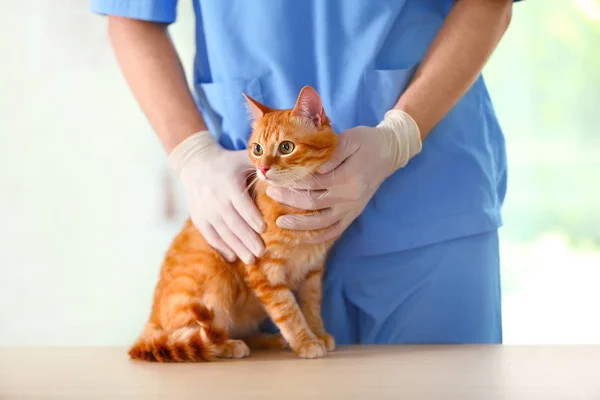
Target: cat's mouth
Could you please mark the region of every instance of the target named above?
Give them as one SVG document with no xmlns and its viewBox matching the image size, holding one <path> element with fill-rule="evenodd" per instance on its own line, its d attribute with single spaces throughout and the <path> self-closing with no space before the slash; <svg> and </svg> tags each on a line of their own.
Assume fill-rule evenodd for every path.
<svg viewBox="0 0 600 400">
<path fill-rule="evenodd" d="M 298 171 L 283 169 L 270 169 L 265 172 L 257 168 L 256 173 L 258 179 L 267 182 L 271 185 L 276 186 L 289 187 L 293 187 L 296 182 L 300 181 L 308 175 L 301 172 L 303 171 Z"/>
<path fill-rule="evenodd" d="M 269 183 L 271 185 L 279 186 L 283 186 L 286 180 L 282 179 L 276 175 L 270 174 L 268 173 L 266 174 L 261 171 L 257 171 L 257 176 L 259 180 Z M 290 183 L 289 181 L 288 179 L 288 183 Z"/>
<path fill-rule="evenodd" d="M 260 169 L 257 169 L 256 172 L 257 176 L 259 180 L 268 181 L 270 182 L 273 179 L 269 176 L 267 176 L 267 174 L 272 175 L 268 173 L 271 171 L 264 172 Z"/>
</svg>

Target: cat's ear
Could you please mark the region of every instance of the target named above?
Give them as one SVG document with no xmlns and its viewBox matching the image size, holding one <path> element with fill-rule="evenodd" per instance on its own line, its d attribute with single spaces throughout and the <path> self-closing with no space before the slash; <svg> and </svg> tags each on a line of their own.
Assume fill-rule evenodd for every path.
<svg viewBox="0 0 600 400">
<path fill-rule="evenodd" d="M 326 119 L 320 96 L 318 94 L 315 89 L 310 86 L 305 86 L 300 92 L 295 105 L 292 111 L 292 115 L 308 119 L 313 122 L 316 127 L 320 128 Z"/>
<path fill-rule="evenodd" d="M 244 93 L 241 94 L 246 98 L 248 107 L 252 115 L 253 119 L 256 121 L 263 117 L 267 113 L 271 112 L 272 109 L 260 103 Z"/>
</svg>

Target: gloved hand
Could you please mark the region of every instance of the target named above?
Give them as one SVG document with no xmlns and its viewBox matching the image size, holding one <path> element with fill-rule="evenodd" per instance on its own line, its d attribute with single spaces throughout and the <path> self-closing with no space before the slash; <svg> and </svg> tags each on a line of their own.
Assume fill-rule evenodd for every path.
<svg viewBox="0 0 600 400">
<path fill-rule="evenodd" d="M 269 187 L 266 194 L 276 201 L 305 210 L 324 210 L 316 215 L 285 215 L 278 218 L 277 223 L 282 228 L 296 230 L 314 230 L 330 228 L 310 242 L 318 243 L 337 238 L 360 214 L 384 180 L 400 168 L 404 167 L 412 157 L 420 152 L 422 147 L 421 135 L 417 124 L 405 111 L 393 110 L 387 112 L 382 122 L 375 127 L 360 126 L 340 133 L 338 148 L 332 159 L 320 168 L 312 179 L 295 184 L 293 190 L 279 187 Z"/>
<path fill-rule="evenodd" d="M 221 147 L 213 138 L 208 131 L 202 131 L 191 136 L 180 143 L 169 155 L 169 162 L 172 168 L 178 175 L 183 183 L 192 222 L 203 235 L 209 244 L 231 262 L 236 261 L 236 256 L 246 263 L 251 263 L 264 252 L 264 245 L 259 235 L 265 228 L 265 224 L 260 213 L 246 190 L 245 181 L 248 172 L 253 170 L 246 151 L 228 151 Z"/>
</svg>

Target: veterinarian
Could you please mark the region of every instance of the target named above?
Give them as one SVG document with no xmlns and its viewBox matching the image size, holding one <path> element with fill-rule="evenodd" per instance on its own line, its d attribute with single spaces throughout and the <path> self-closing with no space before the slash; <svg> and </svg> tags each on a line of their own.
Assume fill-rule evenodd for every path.
<svg viewBox="0 0 600 400">
<path fill-rule="evenodd" d="M 327 207 L 329 211 L 318 217 L 282 216 L 277 224 L 288 229 L 328 228 L 320 240 L 339 237 L 328 264 L 324 285 L 323 314 L 327 328 L 339 343 L 500 343 L 502 339 L 500 274 L 498 232 L 507 179 L 504 137 L 480 71 L 510 25 L 513 0 L 403 0 L 350 2 L 341 0 L 275 1 L 259 0 L 245 1 L 193 0 L 193 10 L 182 2 L 178 12 L 195 12 L 196 53 L 191 91 L 167 29 L 176 19 L 176 0 L 92 0 L 92 11 L 109 17 L 109 33 L 120 67 L 134 95 L 157 134 L 185 188 L 192 219 L 214 248 L 230 259 L 240 258 L 249 263 L 265 250 L 258 234 L 264 227 L 259 213 L 243 190 L 243 171 L 250 167 L 246 149 L 250 126 L 242 92 L 274 108 L 290 108 L 303 85 L 312 85 L 321 96 L 325 110 L 341 140 L 337 155 L 313 182 L 306 182 L 304 195 L 272 187 L 269 197 L 299 208 Z"/>
</svg>

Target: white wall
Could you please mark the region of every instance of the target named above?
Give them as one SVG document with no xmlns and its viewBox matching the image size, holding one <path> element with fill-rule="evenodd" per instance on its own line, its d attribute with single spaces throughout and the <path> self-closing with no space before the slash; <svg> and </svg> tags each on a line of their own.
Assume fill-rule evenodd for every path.
<svg viewBox="0 0 600 400">
<path fill-rule="evenodd" d="M 166 163 L 166 156 L 122 79 L 107 39 L 105 19 L 88 12 L 88 2 L 81 0 L 0 1 L 3 26 L 0 41 L 0 86 L 0 345 L 35 345 L 126 344 L 137 334 L 147 316 L 153 287 L 164 250 L 185 217 L 185 205 L 176 182 Z M 180 20 L 172 32 L 188 67 L 192 64 L 193 18 L 190 1 L 180 1 Z M 173 188 L 177 208 L 174 217 L 166 217 L 168 186 Z"/>
<path fill-rule="evenodd" d="M 187 214 L 178 183 L 168 169 L 164 152 L 122 79 L 107 39 L 105 18 L 89 13 L 87 0 L 0 0 L 2 23 L 0 30 L 0 345 L 128 345 L 139 332 L 148 315 L 153 289 L 164 251 Z M 508 288 L 504 298 L 505 340 L 511 343 L 549 343 L 600 342 L 600 320 L 596 317 L 600 296 L 597 285 L 600 274 L 600 251 L 568 248 L 564 236 L 549 236 L 525 243 L 509 234 L 503 242 L 503 276 Z M 521 140 L 523 132 L 544 133 L 534 106 L 540 96 L 535 81 L 539 73 L 532 55 L 540 45 L 549 46 L 547 37 L 532 34 L 549 24 L 573 35 L 574 26 L 581 26 L 575 3 L 551 0 L 547 3 L 523 2 L 516 6 L 513 24 L 487 69 L 488 83 L 508 139 L 510 174 L 504 233 L 528 224 L 517 211 L 531 194 L 538 194 L 540 215 L 551 212 L 534 184 L 536 157 L 554 155 L 557 142 Z M 193 14 L 190 0 L 180 0 L 178 22 L 170 29 L 189 75 L 193 53 Z M 588 162 L 596 161 L 600 142 L 578 142 L 571 130 L 587 128 L 571 123 L 564 117 L 564 144 L 589 150 Z M 579 104 L 588 98 L 574 93 L 566 101 L 560 91 L 552 94 L 555 109 L 564 110 L 564 104 Z M 572 70 L 584 69 L 586 61 L 573 54 L 561 54 Z M 564 193 L 586 190 L 577 187 L 573 179 L 559 190 Z M 551 3 L 556 11 L 551 18 L 537 18 Z M 175 198 L 175 213 L 169 217 L 169 193 Z M 564 163 L 566 169 L 585 158 L 580 151 L 576 159 Z M 562 71 L 552 71 L 551 80 L 563 81 Z"/>
</svg>

